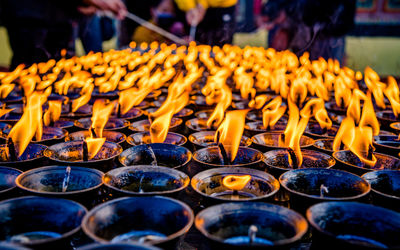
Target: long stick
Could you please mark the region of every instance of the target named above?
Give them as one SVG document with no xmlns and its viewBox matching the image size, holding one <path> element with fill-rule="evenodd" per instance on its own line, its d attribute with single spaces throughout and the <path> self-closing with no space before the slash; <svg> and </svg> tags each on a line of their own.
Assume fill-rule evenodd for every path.
<svg viewBox="0 0 400 250">
<path fill-rule="evenodd" d="M 183 39 L 149 22 L 131 13 L 127 13 L 125 17 L 155 32 L 160 34 L 165 37 L 178 44 L 187 45 L 187 42 Z"/>
</svg>

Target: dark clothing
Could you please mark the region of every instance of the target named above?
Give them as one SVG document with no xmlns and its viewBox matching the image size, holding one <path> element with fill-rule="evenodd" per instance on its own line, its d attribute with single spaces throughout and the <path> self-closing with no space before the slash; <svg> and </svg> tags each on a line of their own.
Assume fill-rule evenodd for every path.
<svg viewBox="0 0 400 250">
<path fill-rule="evenodd" d="M 8 32 L 10 44 L 13 51 L 13 56 L 10 69 L 12 69 L 22 63 L 28 66 L 36 62 L 45 61 L 51 58 L 60 59 L 62 49 L 67 49 L 68 54 L 73 55 L 74 51 L 74 39 L 73 26 L 76 22 L 78 15 L 77 8 L 80 2 L 79 0 L 57 1 L 59 0 L 0 0 L 2 8 L 3 22 Z"/>
<path fill-rule="evenodd" d="M 231 44 L 233 40 L 233 36 L 235 31 L 236 25 L 236 20 L 235 16 L 236 6 L 225 8 L 208 8 L 205 15 L 203 19 L 200 23 L 197 28 L 196 35 L 196 40 L 201 44 L 216 45 L 221 46 L 225 44 Z"/>
<path fill-rule="evenodd" d="M 285 33 L 287 38 L 284 42 L 288 47 L 283 49 L 290 49 L 300 57 L 307 50 L 310 54 L 310 59 L 314 60 L 322 57 L 326 59 L 331 58 L 337 59 L 341 62 L 344 56 L 345 42 L 344 35 L 348 33 L 354 26 L 354 21 L 356 6 L 356 0 L 332 0 L 328 1 L 314 0 L 269 0 L 263 9 L 263 15 L 267 16 L 270 21 L 274 21 L 282 10 L 285 14 L 286 18 L 283 22 L 278 24 L 269 34 L 269 46 L 279 43 L 279 34 Z"/>
</svg>

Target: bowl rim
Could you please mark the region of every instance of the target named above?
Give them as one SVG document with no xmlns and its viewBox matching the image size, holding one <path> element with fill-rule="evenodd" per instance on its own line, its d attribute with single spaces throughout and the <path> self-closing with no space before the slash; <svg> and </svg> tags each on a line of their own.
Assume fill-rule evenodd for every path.
<svg viewBox="0 0 400 250">
<path fill-rule="evenodd" d="M 122 156 L 121 155 L 125 152 L 127 152 L 133 150 L 133 148 L 145 145 L 150 145 L 148 146 L 154 145 L 158 145 L 162 144 L 167 145 L 173 145 L 169 147 L 177 147 L 181 148 L 185 151 L 188 156 L 188 159 L 183 163 L 179 165 L 170 168 L 178 169 L 188 164 L 194 157 L 193 158 L 193 153 L 188 149 L 185 147 L 179 145 L 162 143 L 151 143 L 149 144 L 143 144 L 134 146 L 126 149 L 121 152 L 118 156 L 118 160 L 124 167 L 131 166 L 137 166 L 135 165 L 129 165 L 125 164 L 122 160 Z M 171 150 L 175 151 L 172 149 L 171 149 Z M 141 165 L 143 165 L 142 163 Z"/>
<path fill-rule="evenodd" d="M 130 122 L 127 120 L 123 118 L 110 117 L 107 121 L 107 123 L 114 120 L 114 121 L 118 120 L 122 121 L 123 125 L 120 127 L 110 128 L 106 128 L 104 127 L 103 131 L 110 131 L 121 130 L 126 128 L 130 126 Z M 86 118 L 81 118 L 74 121 L 74 126 L 80 129 L 82 129 L 86 130 L 90 128 L 88 128 L 82 125 L 82 121 L 87 121 L 87 120 L 91 121 L 91 117 L 84 117 Z"/>
<path fill-rule="evenodd" d="M 130 195 L 140 196 L 163 195 L 175 193 L 183 190 L 189 186 L 190 180 L 189 176 L 183 172 L 179 170 L 172 168 L 164 167 L 160 166 L 142 165 L 134 165 L 132 166 L 126 166 L 118 168 L 113 169 L 105 173 L 102 177 L 103 182 L 105 186 L 115 191 Z M 114 186 L 105 181 L 105 179 L 109 174 L 110 173 L 121 169 L 126 171 L 135 170 L 140 170 L 146 172 L 152 172 L 152 170 L 162 170 L 157 172 L 164 172 L 171 171 L 182 176 L 184 180 L 184 184 L 180 187 L 176 189 L 161 191 L 143 192 L 143 193 L 126 190 L 121 189 Z"/>
<path fill-rule="evenodd" d="M 125 246 L 138 247 L 143 247 L 143 249 L 141 250 L 161 250 L 160 248 L 150 245 L 131 241 L 130 242 L 126 242 L 104 243 L 99 243 L 97 242 L 91 243 L 78 247 L 77 250 L 88 250 L 101 249 L 97 247 L 108 246 L 121 247 Z"/>
<path fill-rule="evenodd" d="M 204 197 L 214 199 L 220 201 L 238 202 L 251 201 L 255 201 L 265 199 L 273 196 L 279 191 L 281 186 L 279 182 L 275 177 L 268 173 L 260 170 L 247 168 L 243 167 L 221 167 L 219 168 L 214 168 L 205 170 L 198 173 L 191 178 L 190 184 L 194 191 Z M 217 197 L 207 195 L 199 190 L 197 186 L 195 186 L 195 180 L 200 180 L 199 175 L 211 173 L 213 177 L 214 176 L 224 174 L 224 173 L 212 173 L 216 171 L 228 171 L 233 173 L 226 173 L 227 175 L 234 174 L 245 174 L 250 172 L 254 173 L 254 175 L 263 179 L 267 179 L 268 178 L 277 185 L 270 184 L 273 186 L 273 190 L 267 194 L 262 196 L 246 198 L 247 199 L 235 200 L 226 199 L 216 196 Z M 263 177 L 268 177 L 266 178 L 261 178 Z"/>
<path fill-rule="evenodd" d="M 233 245 L 222 241 L 224 240 L 211 234 L 207 232 L 207 230 L 199 225 L 200 217 L 210 211 L 217 208 L 228 208 L 229 210 L 233 210 L 237 208 L 240 212 L 240 208 L 246 207 L 245 208 L 261 210 L 263 208 L 268 211 L 272 213 L 276 213 L 276 211 L 270 211 L 273 209 L 283 212 L 291 213 L 293 215 L 299 218 L 305 226 L 302 231 L 296 233 L 293 237 L 286 239 L 275 241 L 273 247 L 280 246 L 292 243 L 297 241 L 301 239 L 308 230 L 308 225 L 307 220 L 304 216 L 297 212 L 291 209 L 274 204 L 256 201 L 257 202 L 243 202 L 239 203 L 229 202 L 211 206 L 202 210 L 196 215 L 195 220 L 195 225 L 196 229 L 200 231 L 202 235 L 214 241 L 229 245 Z M 265 245 L 258 245 L 253 246 L 266 246 Z M 233 211 L 234 214 L 238 211 Z"/>
<path fill-rule="evenodd" d="M 350 152 L 353 154 L 350 150 L 340 150 L 338 151 L 334 151 L 332 154 L 332 156 L 334 159 L 342 164 L 347 165 L 345 166 L 361 170 L 374 171 L 378 170 L 379 169 L 374 170 L 376 169 L 361 167 L 354 165 L 348 163 L 338 158 L 337 157 L 336 155 L 341 152 L 348 151 L 346 152 Z M 397 158 L 389 155 L 376 152 L 375 152 L 372 154 L 391 158 L 399 161 L 400 163 L 400 159 Z"/>
<path fill-rule="evenodd" d="M 363 203 L 354 201 L 329 201 L 325 202 L 321 202 L 313 205 L 307 209 L 306 214 L 306 218 L 309 224 L 315 229 L 319 232 L 342 242 L 349 242 L 344 240 L 336 238 L 336 235 L 321 228 L 315 220 L 313 220 L 312 215 L 312 210 L 318 208 L 322 206 L 329 206 L 333 205 L 336 207 L 356 206 L 373 209 L 377 211 L 376 215 L 377 214 L 381 214 L 383 212 L 388 212 L 393 215 L 399 215 L 395 211 L 385 208 L 378 206 Z M 360 244 L 358 244 L 350 243 L 353 245 L 360 246 Z"/>
<path fill-rule="evenodd" d="M 85 163 L 83 164 L 90 163 L 102 162 L 104 161 L 111 160 L 119 156 L 123 151 L 122 146 L 116 143 L 105 141 L 104 144 L 114 144 L 116 147 L 116 151 L 119 151 L 116 153 L 117 154 L 110 157 L 104 159 L 92 160 L 93 159 L 86 161 L 81 160 L 75 161 L 71 161 L 61 160 L 50 155 L 51 147 L 54 147 L 55 145 L 71 143 L 76 144 L 84 142 L 82 141 L 70 141 L 66 142 L 63 142 L 55 144 L 49 147 L 44 150 L 43 155 L 47 158 L 51 160 L 53 160 L 59 163 L 70 164 L 80 164 Z"/>
<path fill-rule="evenodd" d="M 132 137 L 133 137 L 140 134 L 142 135 L 149 134 L 150 136 L 150 132 L 148 131 L 140 131 L 142 132 L 137 132 L 129 135 L 129 136 L 126 137 L 126 141 L 129 145 L 133 146 L 137 146 L 142 144 L 133 144 L 132 141 L 133 140 Z M 168 134 L 176 135 L 177 136 L 184 139 L 184 142 L 179 144 L 174 144 L 175 145 L 182 146 L 187 143 L 188 139 L 184 135 L 177 133 L 168 131 L 167 134 L 168 137 Z M 173 143 L 164 143 L 167 144 L 171 144 Z"/>
<path fill-rule="evenodd" d="M 75 194 L 80 194 L 94 190 L 101 187 L 103 184 L 103 179 L 104 173 L 101 171 L 93 168 L 89 168 L 76 166 L 74 166 L 50 165 L 52 166 L 45 166 L 37 168 L 32 169 L 24 172 L 17 177 L 15 181 L 17 187 L 23 190 L 36 195 L 62 196 L 74 195 Z M 95 173 L 99 175 L 100 175 L 101 182 L 98 184 L 92 187 L 74 191 L 58 192 L 43 191 L 39 191 L 35 189 L 29 188 L 23 185 L 22 185 L 21 181 L 24 177 L 28 177 L 28 176 L 44 170 L 53 170 L 64 169 L 68 167 L 70 167 L 72 172 L 73 169 L 86 171 L 89 172 Z"/>
<path fill-rule="evenodd" d="M 118 142 L 113 142 L 119 144 L 120 144 L 126 141 L 127 136 L 124 133 L 112 130 L 104 130 L 103 132 L 103 136 L 108 133 L 113 134 L 118 134 L 122 136 L 123 140 L 122 140 Z M 65 138 L 65 142 L 74 141 L 83 141 L 81 140 L 77 140 L 71 139 L 72 136 L 77 135 L 81 133 L 85 133 L 89 130 L 79 130 L 81 131 L 76 131 L 68 134 Z M 111 142 L 113 141 L 108 141 Z"/>
<path fill-rule="evenodd" d="M 239 146 L 238 152 L 241 149 L 245 150 L 249 150 L 254 152 L 260 155 L 260 159 L 257 160 L 253 162 L 251 162 L 240 164 L 231 165 L 233 164 L 227 164 L 223 165 L 210 163 L 201 161 L 197 159 L 196 160 L 195 154 L 200 151 L 207 151 L 213 149 L 218 148 L 218 146 L 210 146 L 212 147 L 207 147 L 194 151 L 192 159 L 197 163 L 205 165 L 210 166 L 213 168 L 228 167 L 245 167 L 251 165 L 257 164 L 264 161 L 264 154 L 260 151 L 256 149 L 249 147 Z"/>
<path fill-rule="evenodd" d="M 353 200 L 361 198 L 368 195 L 370 193 L 371 189 L 371 185 L 366 180 L 355 174 L 346 171 L 334 169 L 318 168 L 306 168 L 302 169 L 296 169 L 290 170 L 280 175 L 279 180 L 280 185 L 291 193 L 293 193 L 299 196 L 321 201 L 340 201 Z M 320 197 L 300 192 L 287 187 L 287 185 L 283 182 L 283 178 L 290 173 L 297 172 L 304 172 L 304 171 L 308 172 L 317 171 L 323 171 L 329 173 L 334 173 L 332 172 L 340 173 L 358 178 L 367 185 L 367 190 L 364 192 L 360 194 L 354 196 L 340 197 Z"/>
<path fill-rule="evenodd" d="M 266 157 L 265 155 L 269 153 L 270 154 L 271 154 L 278 151 L 285 150 L 287 150 L 284 148 L 280 148 L 282 149 L 277 149 L 266 151 L 268 152 L 263 153 L 264 157 L 264 163 L 269 167 L 271 167 L 277 169 L 288 171 L 293 170 L 289 168 L 284 168 L 280 166 L 273 166 L 267 163 L 266 161 Z M 328 167 L 324 169 L 328 169 L 333 168 L 336 164 L 336 160 L 334 157 L 322 152 L 310 149 L 303 149 L 302 147 L 301 151 L 304 152 L 314 152 L 320 154 L 324 154 L 322 155 L 326 156 L 332 160 L 333 160 L 333 164 L 328 166 Z M 304 168 L 298 168 L 301 169 L 306 169 Z"/>
<path fill-rule="evenodd" d="M 202 134 L 211 135 L 211 133 L 215 134 L 217 132 L 214 130 L 203 130 L 205 131 L 200 131 L 192 133 L 188 136 L 188 140 L 191 141 L 189 142 L 195 145 L 204 148 L 204 147 L 208 147 L 210 146 L 206 146 L 202 145 L 195 141 L 196 136 Z M 242 139 L 245 139 L 246 143 L 246 145 L 242 145 L 242 147 L 250 147 L 252 143 L 251 137 L 249 137 L 243 134 L 242 137 Z"/>
<path fill-rule="evenodd" d="M 127 127 L 129 130 L 135 132 L 133 133 L 142 132 L 149 132 L 147 131 L 142 131 L 138 130 L 133 126 L 135 125 L 143 123 L 149 123 L 151 126 L 151 122 L 147 119 L 143 119 L 141 120 L 135 121 L 131 123 Z M 171 119 L 171 123 L 173 119 L 174 120 L 178 123 L 171 126 L 170 125 L 169 130 L 173 128 L 176 128 L 180 126 L 183 122 L 183 120 L 181 118 L 173 117 Z"/>
<path fill-rule="evenodd" d="M 0 202 L 0 205 L 8 202 L 12 202 L 16 201 L 32 199 L 41 199 L 56 200 L 59 202 L 64 202 L 71 203 L 67 205 L 75 204 L 73 205 L 75 205 L 84 211 L 84 216 L 83 216 L 81 221 L 82 222 L 84 217 L 88 214 L 88 210 L 86 207 L 79 203 L 75 201 L 67 199 L 52 197 L 45 197 L 29 195 L 30 196 L 26 196 L 8 199 Z M 31 241 L 23 244 L 21 245 L 30 246 L 34 246 L 50 242 L 52 242 L 67 238 L 73 235 L 78 232 L 81 228 L 81 223 L 78 226 L 71 230 L 61 235 L 61 237 L 47 239 L 43 239 Z"/>
<path fill-rule="evenodd" d="M 399 173 L 400 175 L 400 171 L 396 170 L 386 169 L 381 169 L 383 170 L 370 171 L 362 175 L 361 177 L 369 183 L 370 183 L 371 187 L 371 191 L 376 193 L 382 196 L 393 199 L 398 200 L 400 200 L 400 197 L 392 195 L 386 194 L 388 193 L 384 193 L 372 187 L 371 183 L 368 181 L 367 177 L 372 174 L 374 173 L 375 174 L 379 172 L 379 173 L 383 172 L 394 173 Z"/>
<path fill-rule="evenodd" d="M 179 204 L 184 210 L 188 212 L 188 221 L 186 225 L 181 229 L 174 233 L 169 235 L 164 239 L 152 242 L 151 244 L 158 244 L 166 242 L 172 240 L 181 236 L 189 231 L 192 226 L 194 222 L 194 214 L 192 209 L 185 203 L 179 200 L 167 197 L 157 195 L 155 196 L 141 196 L 123 197 L 111 200 L 96 206 L 87 213 L 85 215 L 82 220 L 81 226 L 84 233 L 90 238 L 100 243 L 107 243 L 111 241 L 99 237 L 94 233 L 89 230 L 87 225 L 90 217 L 96 212 L 102 209 L 107 206 L 116 204 L 122 201 L 133 199 L 138 199 L 136 200 L 145 199 L 156 199 L 167 200 L 174 203 Z"/>
<path fill-rule="evenodd" d="M 29 143 L 28 146 L 31 145 L 35 146 L 39 146 L 41 150 L 41 153 L 39 157 L 33 158 L 28 159 L 19 161 L 0 161 L 0 164 L 15 165 L 23 163 L 26 163 L 41 159 L 45 157 L 44 153 L 48 148 L 49 147 L 38 143 Z M 5 146 L 6 144 L 0 144 L 0 148 L 6 147 Z"/>
<path fill-rule="evenodd" d="M 257 142 L 255 142 L 255 137 L 261 136 L 267 134 L 271 134 L 275 135 L 280 134 L 284 134 L 283 131 L 269 131 L 271 132 L 266 132 L 257 134 L 251 137 L 252 143 L 258 146 L 265 147 L 267 147 L 275 149 L 283 149 L 287 147 L 282 147 L 271 145 L 261 144 Z M 311 141 L 310 142 L 309 144 L 300 145 L 300 148 L 304 149 L 310 147 L 314 145 L 315 139 L 303 134 L 300 138 L 304 138 Z"/>
<path fill-rule="evenodd" d="M 19 170 L 20 169 L 4 166 L 0 166 L 0 171 L 3 170 L 9 170 L 14 171 L 19 173 L 16 177 L 15 179 L 23 173 L 23 171 Z M 10 187 L 6 189 L 4 189 L 0 191 L 0 194 L 3 194 L 12 190 L 16 188 L 17 187 L 16 182 L 14 179 L 14 186 Z"/>
</svg>

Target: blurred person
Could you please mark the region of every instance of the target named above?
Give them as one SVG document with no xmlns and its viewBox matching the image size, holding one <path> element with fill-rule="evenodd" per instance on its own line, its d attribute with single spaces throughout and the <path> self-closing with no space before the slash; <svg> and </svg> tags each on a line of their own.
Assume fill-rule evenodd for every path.
<svg viewBox="0 0 400 250">
<path fill-rule="evenodd" d="M 184 35 L 184 25 L 178 18 L 176 12 L 176 6 L 172 0 L 152 0 L 152 6 L 150 6 L 150 11 L 151 17 L 150 22 L 169 32 L 174 34 L 180 37 Z M 132 38 L 136 43 L 140 43 L 145 42 L 150 43 L 153 41 L 164 42 L 168 43 L 170 41 L 161 35 L 143 26 L 139 26 L 135 31 Z"/>
<path fill-rule="evenodd" d="M 30 65 L 37 62 L 46 61 L 51 58 L 60 59 L 62 55 L 61 51 L 66 48 L 68 57 L 73 56 L 75 51 L 74 42 L 74 25 L 76 26 L 78 15 L 78 10 L 84 13 L 91 13 L 99 10 L 112 12 L 117 18 L 122 19 L 126 14 L 126 8 L 121 0 L 72 0 L 66 1 L 44 0 L 0 0 L 3 11 L 3 23 L 7 30 L 10 44 L 13 54 L 10 69 L 13 69 L 20 64 Z"/>
<path fill-rule="evenodd" d="M 269 30 L 268 39 L 268 46 L 280 50 L 284 50 L 289 49 L 299 56 L 307 50 L 310 54 L 310 59 L 314 60 L 322 57 L 326 59 L 330 58 L 334 58 L 338 60 L 342 63 L 345 52 L 345 36 L 354 26 L 354 20 L 356 8 L 356 0 L 332 0 L 328 1 L 312 0 L 269 0 L 263 7 L 261 18 L 258 21 L 260 26 L 267 28 Z"/>
<path fill-rule="evenodd" d="M 181 11 L 185 12 L 186 21 L 189 26 L 197 26 L 195 40 L 201 44 L 216 45 L 222 46 L 222 45 L 227 43 L 231 44 L 233 40 L 233 36 L 236 28 L 236 18 L 235 16 L 237 0 L 174 0 Z"/>
</svg>

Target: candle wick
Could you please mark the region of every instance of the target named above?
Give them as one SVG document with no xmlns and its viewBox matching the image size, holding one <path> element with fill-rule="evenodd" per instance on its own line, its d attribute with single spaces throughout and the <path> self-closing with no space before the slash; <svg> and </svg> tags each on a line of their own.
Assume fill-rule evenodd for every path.
<svg viewBox="0 0 400 250">
<path fill-rule="evenodd" d="M 231 165 L 231 163 L 228 157 L 225 149 L 222 143 L 218 143 L 218 146 L 220 150 L 223 160 L 223 165 Z"/>
<path fill-rule="evenodd" d="M 290 163 L 290 159 L 292 162 L 292 164 L 291 164 L 293 168 L 294 169 L 298 169 L 299 166 L 298 165 L 297 157 L 293 149 L 289 147 L 287 150 L 288 150 L 289 156 L 289 165 Z"/>
<path fill-rule="evenodd" d="M 70 178 L 71 167 L 68 166 L 66 169 L 66 170 L 63 181 L 62 186 L 62 192 L 66 192 L 66 190 L 67 190 Z"/>
<path fill-rule="evenodd" d="M 13 142 L 11 138 L 9 137 L 7 140 L 8 156 L 10 161 L 17 161 L 17 156 L 14 143 Z"/>
<path fill-rule="evenodd" d="M 88 148 L 87 143 L 84 139 L 82 147 L 83 149 L 83 161 L 88 161 Z"/>
<path fill-rule="evenodd" d="M 249 228 L 248 232 L 249 242 L 251 244 L 253 244 L 254 243 L 256 238 L 256 234 L 258 231 L 258 230 L 257 226 L 253 225 L 252 224 Z"/>
<path fill-rule="evenodd" d="M 329 192 L 328 186 L 327 188 L 325 185 L 321 184 L 320 189 L 320 197 L 326 197 L 326 194 L 330 193 Z"/>
<path fill-rule="evenodd" d="M 92 127 L 90 127 L 90 131 L 92 135 L 93 138 L 97 138 L 97 136 L 95 132 L 95 129 Z"/>
<path fill-rule="evenodd" d="M 232 200 L 239 200 L 239 194 L 237 190 L 233 190 L 231 197 Z"/>
</svg>

